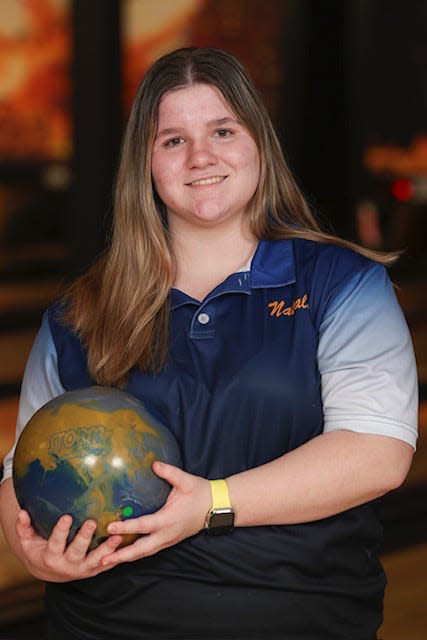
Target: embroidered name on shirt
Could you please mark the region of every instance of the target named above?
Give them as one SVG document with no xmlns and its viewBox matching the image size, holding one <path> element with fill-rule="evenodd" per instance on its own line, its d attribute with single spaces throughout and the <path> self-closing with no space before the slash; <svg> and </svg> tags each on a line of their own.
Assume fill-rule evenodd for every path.
<svg viewBox="0 0 427 640">
<path fill-rule="evenodd" d="M 297 310 L 302 309 L 309 309 L 308 299 L 308 295 L 304 294 L 303 296 L 295 299 L 290 306 L 286 306 L 286 302 L 283 300 L 276 300 L 269 303 L 268 306 L 271 310 L 269 315 L 273 317 L 289 316 L 293 316 Z"/>
</svg>

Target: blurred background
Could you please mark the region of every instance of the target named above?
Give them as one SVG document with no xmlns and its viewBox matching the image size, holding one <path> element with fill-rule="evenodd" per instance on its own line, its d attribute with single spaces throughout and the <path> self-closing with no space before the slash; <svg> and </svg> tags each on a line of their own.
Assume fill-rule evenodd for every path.
<svg viewBox="0 0 427 640">
<path fill-rule="evenodd" d="M 111 216 L 111 193 L 122 132 L 137 85 L 149 63 L 165 52 L 184 45 L 219 46 L 234 52 L 247 65 L 267 104 L 294 174 L 322 222 L 332 231 L 372 248 L 405 251 L 391 273 L 414 340 L 419 372 L 421 405 L 419 447 L 406 485 L 386 497 L 383 504 L 384 544 L 382 559 L 389 577 L 385 606 L 385 621 L 379 637 L 385 640 L 416 640 L 427 637 L 427 614 L 423 602 L 427 587 L 427 455 L 426 451 L 427 313 L 427 38 L 427 1 L 417 0 L 0 0 L 0 462 L 13 443 L 20 380 L 43 311 L 65 284 L 82 272 L 105 246 Z M 0 535 L 0 638 L 44 637 L 43 584 L 31 578 L 8 551 Z"/>
</svg>

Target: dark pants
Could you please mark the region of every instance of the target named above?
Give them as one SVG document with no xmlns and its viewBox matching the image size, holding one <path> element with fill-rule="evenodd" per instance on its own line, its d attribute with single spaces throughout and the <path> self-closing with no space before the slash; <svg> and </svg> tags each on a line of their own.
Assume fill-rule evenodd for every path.
<svg viewBox="0 0 427 640">
<path fill-rule="evenodd" d="M 58 631 L 53 625 L 50 621 L 48 627 L 48 631 L 47 640 L 79 640 L 73 635 L 71 635 L 66 632 L 62 631 Z"/>
</svg>

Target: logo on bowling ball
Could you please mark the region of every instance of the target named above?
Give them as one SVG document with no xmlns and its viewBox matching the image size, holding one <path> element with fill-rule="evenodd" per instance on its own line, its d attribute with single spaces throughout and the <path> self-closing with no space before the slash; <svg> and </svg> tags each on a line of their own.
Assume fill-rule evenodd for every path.
<svg viewBox="0 0 427 640">
<path fill-rule="evenodd" d="M 171 432 L 147 411 L 141 402 L 126 392 L 114 388 L 95 386 L 65 393 L 51 400 L 35 413 L 26 426 L 18 441 L 14 457 L 13 476 L 15 490 L 20 506 L 28 511 L 34 527 L 41 536 L 48 538 L 59 517 L 66 513 L 74 517 L 69 539 L 71 541 L 83 522 L 89 518 L 96 520 L 97 529 L 91 544 L 93 549 L 108 536 L 106 526 L 113 520 L 132 518 L 155 512 L 164 504 L 171 489 L 170 485 L 152 473 L 152 463 L 157 459 L 181 467 L 181 458 L 178 446 Z M 124 536 L 123 544 L 130 544 L 137 536 Z"/>
<path fill-rule="evenodd" d="M 103 425 L 99 424 L 88 427 L 79 427 L 51 434 L 49 441 L 49 454 L 63 459 L 77 456 L 81 456 L 84 452 L 97 452 L 102 453 L 111 437 L 112 432 Z"/>
</svg>

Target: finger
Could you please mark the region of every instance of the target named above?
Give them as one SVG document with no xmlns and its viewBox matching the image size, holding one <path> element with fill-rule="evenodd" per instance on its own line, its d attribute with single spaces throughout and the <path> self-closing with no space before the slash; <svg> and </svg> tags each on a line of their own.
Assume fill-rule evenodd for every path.
<svg viewBox="0 0 427 640">
<path fill-rule="evenodd" d="M 159 461 L 155 461 L 152 466 L 154 473 L 159 477 L 165 480 L 173 486 L 181 485 L 186 482 L 187 479 L 191 478 L 190 474 L 187 473 L 178 467 Z"/>
<path fill-rule="evenodd" d="M 110 523 L 107 527 L 108 534 L 136 534 L 145 535 L 151 533 L 155 530 L 157 517 L 155 513 L 135 518 L 130 518 L 122 521 L 120 520 Z"/>
<path fill-rule="evenodd" d="M 101 561 L 101 565 L 105 566 L 109 564 L 116 564 L 124 562 L 130 562 L 145 556 L 151 555 L 160 549 L 159 545 L 155 542 L 156 535 L 140 538 L 131 545 L 121 548 L 109 555 L 104 556 Z"/>
<path fill-rule="evenodd" d="M 31 520 L 29 515 L 26 511 L 22 511 L 19 515 L 15 527 L 16 533 L 21 545 L 24 550 L 31 550 L 37 538 L 41 538 L 40 537 L 31 524 Z"/>
<path fill-rule="evenodd" d="M 86 555 L 96 529 L 96 522 L 93 520 L 87 520 L 82 525 L 72 541 L 68 546 L 66 553 L 70 560 L 74 560 L 74 561 L 83 559 Z"/>
<path fill-rule="evenodd" d="M 163 549 L 176 543 L 183 539 L 184 536 L 181 536 L 174 526 L 170 527 L 164 527 L 160 528 L 149 535 L 142 536 L 130 545 L 119 549 L 113 554 L 102 559 L 102 564 L 112 562 L 116 563 L 121 562 L 128 562 L 143 558 L 157 553 Z"/>
<path fill-rule="evenodd" d="M 107 540 L 90 552 L 87 557 L 89 566 L 93 568 L 102 566 L 106 568 L 112 568 L 107 566 L 116 564 L 112 561 L 100 564 L 105 557 L 110 556 L 115 552 L 117 548 L 123 540 L 122 536 L 118 535 L 112 535 L 107 538 Z"/>
<path fill-rule="evenodd" d="M 67 540 L 73 521 L 71 516 L 67 514 L 62 516 L 58 521 L 52 531 L 47 543 L 47 550 L 53 554 L 57 555 L 61 555 L 63 554 L 67 544 Z"/>
<path fill-rule="evenodd" d="M 33 529 L 31 523 L 31 519 L 27 511 L 21 510 L 18 515 L 16 523 L 16 531 L 19 537 L 23 536 L 27 536 L 27 535 L 32 533 Z"/>
</svg>

